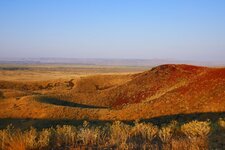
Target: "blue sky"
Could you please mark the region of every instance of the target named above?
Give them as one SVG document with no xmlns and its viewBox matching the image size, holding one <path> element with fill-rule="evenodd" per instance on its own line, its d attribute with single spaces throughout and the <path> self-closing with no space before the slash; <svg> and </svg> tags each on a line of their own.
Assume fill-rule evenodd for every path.
<svg viewBox="0 0 225 150">
<path fill-rule="evenodd" d="M 150 59 L 154 58 L 165 59 L 169 58 L 183 60 L 218 61 L 225 61 L 225 0 L 157 0 L 111 0 L 0 0 L 0 57 L 46 57 L 91 58 L 129 58 Z"/>
</svg>

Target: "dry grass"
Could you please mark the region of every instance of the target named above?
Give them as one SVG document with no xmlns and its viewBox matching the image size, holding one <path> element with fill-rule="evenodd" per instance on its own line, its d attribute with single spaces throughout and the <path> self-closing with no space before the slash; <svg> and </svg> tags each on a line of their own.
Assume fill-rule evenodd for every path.
<svg viewBox="0 0 225 150">
<path fill-rule="evenodd" d="M 134 126 L 131 130 L 131 133 L 130 134 L 132 139 L 133 137 L 134 141 L 139 140 L 143 142 L 143 143 L 150 142 L 157 136 L 158 131 L 158 127 L 150 123 L 140 123 L 137 121 L 136 121 Z"/>
<path fill-rule="evenodd" d="M 110 128 L 110 142 L 112 145 L 119 146 L 121 148 L 126 148 L 127 146 L 127 140 L 129 136 L 130 128 L 131 127 L 119 121 L 115 121 Z"/>
<path fill-rule="evenodd" d="M 2 150 L 18 150 L 49 149 L 63 149 L 84 147 L 88 148 L 107 148 L 130 149 L 160 149 L 160 147 L 164 150 L 172 149 L 177 150 L 182 147 L 184 149 L 208 149 L 209 141 L 208 137 L 209 137 L 211 129 L 210 123 L 205 121 L 193 121 L 180 126 L 174 121 L 168 124 L 161 127 L 160 129 L 156 126 L 150 123 L 145 123 L 135 122 L 134 126 L 128 125 L 119 121 L 115 121 L 112 125 L 98 126 L 93 126 L 89 125 L 89 123 L 85 121 L 82 126 L 76 127 L 67 125 L 61 126 L 57 126 L 56 128 L 42 129 L 40 132 L 33 128 L 28 129 L 30 130 L 23 131 L 16 129 L 9 125 L 6 129 L 0 131 L 0 142 Z M 179 135 L 182 131 L 186 136 L 181 138 Z"/>
<path fill-rule="evenodd" d="M 218 121 L 219 126 L 224 129 L 225 129 L 225 119 L 220 118 Z"/>
<path fill-rule="evenodd" d="M 159 131 L 158 135 L 161 141 L 162 141 L 162 145 L 163 149 L 171 149 L 171 142 L 176 130 L 177 126 L 178 123 L 175 121 L 170 121 L 172 122 L 167 125 L 162 126 L 162 127 Z"/>
<path fill-rule="evenodd" d="M 191 139 L 201 137 L 199 138 L 204 138 L 208 136 L 211 130 L 210 126 L 210 122 L 204 121 L 206 122 L 200 121 L 194 121 L 190 122 L 181 126 L 181 130 L 187 137 Z"/>
<path fill-rule="evenodd" d="M 159 137 L 163 143 L 167 143 L 171 141 L 172 137 L 175 132 L 176 126 L 177 126 L 177 122 L 176 121 L 172 121 L 171 123 L 167 125 L 162 127 L 159 131 Z"/>
<path fill-rule="evenodd" d="M 191 149 L 208 149 L 209 147 L 208 138 L 211 131 L 210 122 L 206 121 L 193 121 L 191 122 L 190 122 L 181 126 L 181 131 L 189 138 L 191 146 Z"/>
<path fill-rule="evenodd" d="M 83 126 L 84 127 L 80 128 L 77 135 L 79 142 L 81 142 L 81 144 L 88 145 L 96 145 L 100 143 L 98 142 L 100 138 L 100 132 L 99 128 L 95 127 L 97 128 L 89 127 L 89 123 L 86 121 L 84 121 Z"/>
</svg>

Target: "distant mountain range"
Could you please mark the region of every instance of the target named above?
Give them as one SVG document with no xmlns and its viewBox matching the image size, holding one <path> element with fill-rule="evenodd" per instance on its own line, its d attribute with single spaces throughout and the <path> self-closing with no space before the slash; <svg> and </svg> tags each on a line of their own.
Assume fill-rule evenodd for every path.
<svg viewBox="0 0 225 150">
<path fill-rule="evenodd" d="M 220 62 L 200 61 L 193 61 L 183 60 L 163 59 L 111 59 L 93 58 L 0 58 L 0 64 L 69 64 L 88 65 L 101 65 L 120 66 L 155 66 L 165 64 L 188 64 L 204 66 L 225 66 L 225 62 Z"/>
</svg>

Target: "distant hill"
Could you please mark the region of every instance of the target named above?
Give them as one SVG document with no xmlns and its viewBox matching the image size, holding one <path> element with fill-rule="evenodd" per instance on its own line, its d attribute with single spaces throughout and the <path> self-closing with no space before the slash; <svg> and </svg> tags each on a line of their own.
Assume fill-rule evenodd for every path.
<svg viewBox="0 0 225 150">
<path fill-rule="evenodd" d="M 92 58 L 0 58 L 0 64 L 70 64 L 89 65 L 101 65 L 120 66 L 151 66 L 149 67 L 165 64 L 190 64 L 194 65 L 211 66 L 225 66 L 225 63 L 223 62 L 212 62 L 194 61 L 182 60 L 162 59 L 110 59 Z"/>
</svg>

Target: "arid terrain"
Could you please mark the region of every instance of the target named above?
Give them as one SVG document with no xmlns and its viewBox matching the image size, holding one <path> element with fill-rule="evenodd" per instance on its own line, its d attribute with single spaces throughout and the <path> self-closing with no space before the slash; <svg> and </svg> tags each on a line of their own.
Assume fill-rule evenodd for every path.
<svg viewBox="0 0 225 150">
<path fill-rule="evenodd" d="M 203 120 L 205 121 L 209 119 L 215 122 L 220 118 L 225 118 L 225 68 L 212 68 L 188 65 L 175 65 L 171 64 L 158 66 L 152 68 L 142 67 L 124 67 L 102 66 L 64 65 L 14 65 L 0 65 L 0 128 L 3 129 L 10 124 L 23 130 L 33 126 L 40 129 L 58 125 L 81 125 L 85 119 L 94 124 L 100 124 L 118 120 L 127 122 L 128 124 L 137 120 L 154 123 L 160 126 L 164 123 L 168 123 L 174 119 L 182 123 L 194 120 Z"/>
<path fill-rule="evenodd" d="M 225 110 L 225 68 L 211 68 L 186 65 L 163 65 L 152 68 L 130 67 L 110 67 L 98 66 L 94 67 L 86 66 L 47 66 L 3 66 L 0 72 L 0 92 L 1 96 L 0 107 L 0 116 L 2 120 L 7 118 L 14 119 L 53 119 L 58 120 L 62 119 L 75 120 L 80 120 L 84 119 L 93 120 L 125 120 L 148 119 L 165 116 L 203 113 L 223 113 Z M 4 122 L 1 121 L 1 126 L 5 126 Z"/>
</svg>

